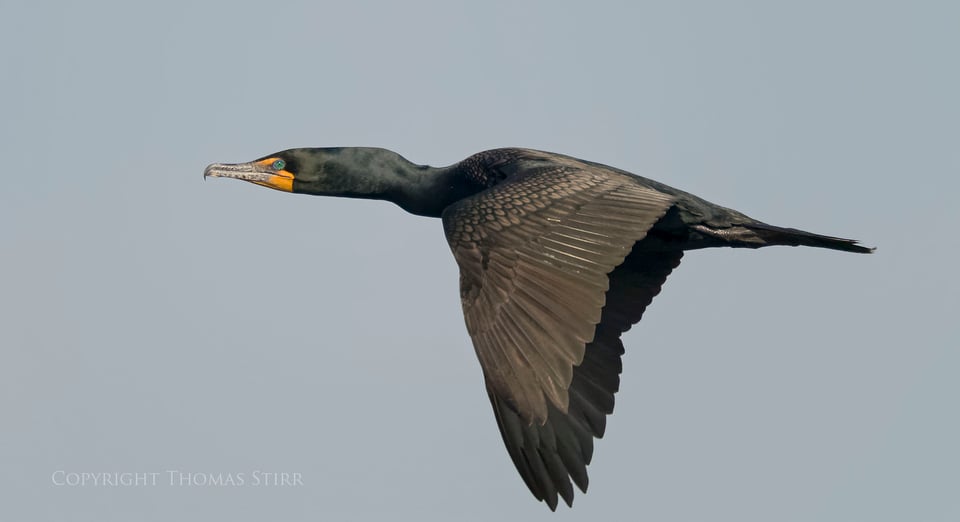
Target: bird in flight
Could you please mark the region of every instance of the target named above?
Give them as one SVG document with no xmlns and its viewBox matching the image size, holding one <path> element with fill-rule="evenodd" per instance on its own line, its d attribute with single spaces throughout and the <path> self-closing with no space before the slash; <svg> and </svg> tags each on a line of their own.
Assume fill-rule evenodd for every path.
<svg viewBox="0 0 960 522">
<path fill-rule="evenodd" d="M 806 246 L 860 253 L 873 252 L 851 240 L 769 225 L 667 185 L 612 167 L 559 154 L 520 148 L 505 148 L 481 152 L 451 166 L 438 168 L 414 164 L 396 153 L 380 148 L 293 148 L 242 164 L 209 164 L 203 177 L 236 178 L 281 191 L 315 195 L 387 200 L 416 215 L 441 218 L 446 238 L 460 270 L 460 291 L 465 322 L 481 366 L 487 393 L 507 451 L 531 493 L 555 511 L 559 497 L 572 506 L 574 485 L 586 492 L 594 438 L 601 438 L 619 386 L 623 348 L 620 336 L 635 324 L 687 250 L 715 247 L 756 248 L 775 245 Z"/>
</svg>

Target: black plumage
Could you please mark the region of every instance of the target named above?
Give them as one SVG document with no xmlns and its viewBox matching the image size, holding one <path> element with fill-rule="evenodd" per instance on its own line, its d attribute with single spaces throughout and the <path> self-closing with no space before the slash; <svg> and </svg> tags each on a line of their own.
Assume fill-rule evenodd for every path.
<svg viewBox="0 0 960 522">
<path fill-rule="evenodd" d="M 460 268 L 461 294 L 466 324 L 482 368 L 489 398 L 510 457 L 534 496 L 555 509 L 559 498 L 572 505 L 574 484 L 586 492 L 594 438 L 601 438 L 619 386 L 623 346 L 619 337 L 640 318 L 686 250 L 722 246 L 756 248 L 773 245 L 800 245 L 863 253 L 873 251 L 849 240 L 768 225 L 685 192 L 612 167 L 557 154 L 525 149 L 498 149 L 480 153 L 444 169 L 414 165 L 391 151 L 369 148 L 289 149 L 248 163 L 210 165 L 204 176 L 234 177 L 288 192 L 390 200 L 413 214 L 442 218 L 446 238 Z"/>
</svg>

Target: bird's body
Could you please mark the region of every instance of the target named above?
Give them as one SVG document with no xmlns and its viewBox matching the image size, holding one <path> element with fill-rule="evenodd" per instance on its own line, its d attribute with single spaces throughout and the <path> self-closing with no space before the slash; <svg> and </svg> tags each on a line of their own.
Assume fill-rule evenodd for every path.
<svg viewBox="0 0 960 522">
<path fill-rule="evenodd" d="M 489 398 L 510 456 L 531 492 L 555 510 L 559 496 L 571 505 L 573 497 L 572 481 L 585 492 L 594 439 L 604 434 L 606 415 L 612 413 L 621 370 L 621 334 L 636 323 L 686 250 L 723 246 L 756 248 L 773 245 L 801 245 L 864 253 L 872 251 L 853 241 L 768 225 L 693 195 L 619 169 L 558 154 L 517 148 L 484 151 L 446 168 L 414 165 L 392 151 L 370 148 L 289 149 L 243 165 L 211 164 L 204 175 L 235 177 L 280 190 L 310 194 L 390 200 L 413 214 L 442 218 L 446 236 L 461 272 L 461 295 L 467 327 L 482 367 Z"/>
</svg>

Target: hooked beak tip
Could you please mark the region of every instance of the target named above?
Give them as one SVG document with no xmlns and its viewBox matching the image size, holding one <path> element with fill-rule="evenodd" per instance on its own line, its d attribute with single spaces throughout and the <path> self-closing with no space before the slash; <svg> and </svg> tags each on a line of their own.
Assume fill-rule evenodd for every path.
<svg viewBox="0 0 960 522">
<path fill-rule="evenodd" d="M 218 175 L 217 170 L 218 164 L 211 164 L 206 167 L 203 173 L 203 178 L 205 179 L 208 177 L 217 177 Z"/>
</svg>

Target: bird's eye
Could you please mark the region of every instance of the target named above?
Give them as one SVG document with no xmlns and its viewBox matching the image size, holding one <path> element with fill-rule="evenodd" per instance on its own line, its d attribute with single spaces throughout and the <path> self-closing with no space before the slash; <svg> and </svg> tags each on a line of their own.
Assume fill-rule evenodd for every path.
<svg viewBox="0 0 960 522">
<path fill-rule="evenodd" d="M 272 169 L 275 170 L 280 171 L 278 170 L 283 170 L 285 166 L 285 161 L 280 159 L 277 160 L 272 163 Z"/>
</svg>

